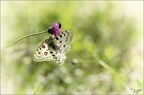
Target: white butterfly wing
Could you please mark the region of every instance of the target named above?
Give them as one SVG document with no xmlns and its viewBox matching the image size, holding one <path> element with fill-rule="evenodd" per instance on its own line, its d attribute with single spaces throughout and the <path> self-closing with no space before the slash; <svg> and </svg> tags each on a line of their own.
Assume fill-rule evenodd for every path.
<svg viewBox="0 0 144 95">
<path fill-rule="evenodd" d="M 58 48 L 59 46 L 59 50 L 60 52 L 66 54 L 69 50 L 70 52 L 70 44 L 69 44 L 71 41 L 73 37 L 73 32 L 70 30 L 66 30 L 66 31 L 61 33 L 60 35 L 55 37 L 54 44 L 55 42 Z"/>
<path fill-rule="evenodd" d="M 62 65 L 64 62 L 66 58 L 65 54 L 63 53 L 52 51 L 50 51 L 52 56 L 53 56 L 53 59 L 57 64 Z"/>
<path fill-rule="evenodd" d="M 66 31 L 61 33 L 61 34 L 57 36 L 53 39 L 51 41 L 49 44 L 49 46 L 52 48 L 49 48 L 50 52 L 51 53 L 53 57 L 56 62 L 57 63 L 61 65 L 63 64 L 66 58 L 65 54 L 69 51 L 70 51 L 70 44 L 69 44 L 71 41 L 73 37 L 73 34 L 71 30 L 66 30 Z"/>
<path fill-rule="evenodd" d="M 72 30 L 66 30 L 64 34 L 63 35 L 65 34 L 66 36 L 63 38 L 65 39 L 61 47 L 61 51 L 62 49 L 61 53 L 62 52 L 65 54 L 70 51 L 71 46 L 70 48 L 70 42 L 71 42 L 73 37 L 73 33 Z"/>
<path fill-rule="evenodd" d="M 38 62 L 47 61 L 53 60 L 53 56 L 51 55 L 49 50 L 48 49 L 48 44 L 47 44 L 49 40 L 48 39 L 44 41 L 38 48 L 35 52 L 33 56 L 34 61 Z"/>
</svg>

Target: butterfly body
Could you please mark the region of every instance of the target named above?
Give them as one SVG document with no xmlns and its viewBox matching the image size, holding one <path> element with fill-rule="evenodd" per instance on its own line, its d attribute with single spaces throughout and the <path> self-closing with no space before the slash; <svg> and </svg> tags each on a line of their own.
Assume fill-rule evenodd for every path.
<svg viewBox="0 0 144 95">
<path fill-rule="evenodd" d="M 33 57 L 35 61 L 40 62 L 44 61 L 48 61 L 52 60 L 57 61 L 55 62 L 61 65 L 63 64 L 66 58 L 65 54 L 69 51 L 70 51 L 70 45 L 69 43 L 71 42 L 73 35 L 72 31 L 70 30 L 66 30 L 65 32 L 61 32 L 59 35 L 55 36 L 52 35 L 41 44 L 35 52 Z"/>
</svg>

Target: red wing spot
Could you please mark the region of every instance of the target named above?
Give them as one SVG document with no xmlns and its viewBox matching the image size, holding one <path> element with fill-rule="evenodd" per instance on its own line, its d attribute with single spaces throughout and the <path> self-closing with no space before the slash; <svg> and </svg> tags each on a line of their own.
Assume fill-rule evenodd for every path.
<svg viewBox="0 0 144 95">
<path fill-rule="evenodd" d="M 44 51 L 44 55 L 47 55 L 49 53 L 45 52 Z"/>
<path fill-rule="evenodd" d="M 43 48 L 45 48 L 45 45 L 40 46 Z"/>
</svg>

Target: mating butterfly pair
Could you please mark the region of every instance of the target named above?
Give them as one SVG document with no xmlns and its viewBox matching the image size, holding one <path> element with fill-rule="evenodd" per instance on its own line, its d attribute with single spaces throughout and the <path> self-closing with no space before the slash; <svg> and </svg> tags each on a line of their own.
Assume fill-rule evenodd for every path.
<svg viewBox="0 0 144 95">
<path fill-rule="evenodd" d="M 34 60 L 38 62 L 47 61 L 53 60 L 57 63 L 61 65 L 63 64 L 66 58 L 65 54 L 69 51 L 70 51 L 70 43 L 73 37 L 73 33 L 72 30 L 66 30 L 65 32 L 61 32 L 61 25 L 60 23 L 56 23 L 51 27 L 53 28 L 48 29 L 51 31 L 47 31 L 51 34 L 53 34 L 41 44 L 35 52 L 33 58 Z M 57 25 L 58 27 L 55 26 Z"/>
</svg>

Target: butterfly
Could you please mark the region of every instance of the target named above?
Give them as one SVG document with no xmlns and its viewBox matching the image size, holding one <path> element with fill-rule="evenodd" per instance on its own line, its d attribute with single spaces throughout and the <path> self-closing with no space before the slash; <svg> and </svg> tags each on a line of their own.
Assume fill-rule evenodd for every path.
<svg viewBox="0 0 144 95">
<path fill-rule="evenodd" d="M 60 65 L 62 65 L 64 62 L 66 58 L 65 54 L 69 51 L 70 51 L 70 42 L 71 42 L 73 37 L 73 33 L 72 30 L 67 30 L 63 32 L 62 32 L 58 35 L 56 36 L 52 35 L 47 39 L 38 47 L 33 56 L 34 61 L 38 62 L 47 61 L 53 60 Z"/>
</svg>

